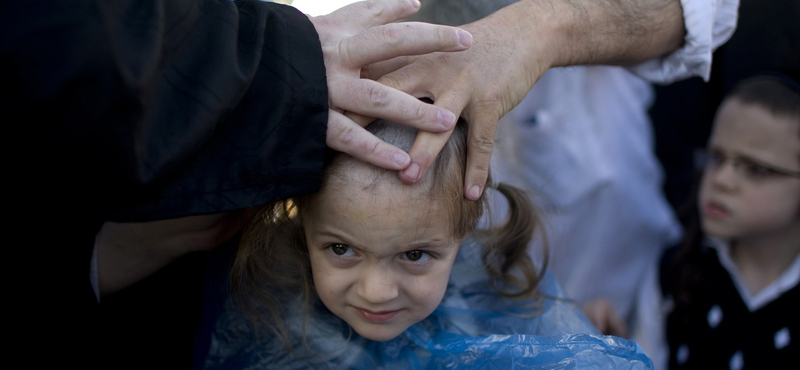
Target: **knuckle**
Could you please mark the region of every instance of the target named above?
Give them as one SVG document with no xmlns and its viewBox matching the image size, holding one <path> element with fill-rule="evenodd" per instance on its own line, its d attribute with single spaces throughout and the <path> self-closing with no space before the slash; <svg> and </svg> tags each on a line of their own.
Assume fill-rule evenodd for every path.
<svg viewBox="0 0 800 370">
<path fill-rule="evenodd" d="M 384 9 L 379 2 L 371 1 L 365 1 L 362 5 L 364 6 L 364 10 L 365 14 L 368 14 L 371 18 L 380 17 L 384 13 Z"/>
<path fill-rule="evenodd" d="M 359 148 L 362 153 L 367 157 L 371 158 L 377 156 L 380 151 L 380 142 L 374 141 L 376 142 L 370 142 L 366 141 L 359 144 Z"/>
<path fill-rule="evenodd" d="M 367 102 L 375 107 L 379 108 L 383 108 L 387 107 L 390 103 L 390 98 L 388 90 L 379 86 L 373 85 L 369 87 L 367 92 L 369 101 Z"/>
<path fill-rule="evenodd" d="M 503 98 L 504 94 L 500 90 L 492 89 L 484 92 L 484 97 L 474 105 L 481 111 L 486 112 L 485 114 L 494 117 L 498 117 L 502 116 L 503 110 L 502 106 Z"/>
<path fill-rule="evenodd" d="M 400 86 L 401 80 L 402 78 L 398 76 L 401 72 L 393 72 L 393 73 L 381 76 L 377 81 L 385 86 L 394 87 Z"/>
<path fill-rule="evenodd" d="M 488 179 L 489 166 L 489 162 L 482 162 L 473 164 L 472 168 L 475 174 L 475 178 L 479 180 L 478 182 L 484 182 Z"/>
<path fill-rule="evenodd" d="M 349 127 L 348 128 L 342 129 L 339 133 L 338 138 L 339 136 L 339 142 L 344 146 L 350 146 L 355 140 L 355 136 L 356 136 L 353 128 Z"/>
<path fill-rule="evenodd" d="M 327 130 L 327 142 L 330 147 L 338 150 L 349 145 L 353 142 L 355 134 L 354 132 L 354 128 L 335 122 L 329 122 Z"/>
<path fill-rule="evenodd" d="M 436 41 L 439 45 L 443 45 L 458 44 L 459 40 L 455 32 L 449 27 L 441 26 L 437 26 L 435 34 Z"/>
<path fill-rule="evenodd" d="M 433 163 L 437 155 L 437 154 L 427 151 L 422 152 L 416 153 L 414 161 L 417 162 L 424 164 L 429 164 Z"/>
<path fill-rule="evenodd" d="M 428 107 L 428 104 L 422 103 L 416 103 L 416 108 L 414 112 L 414 116 L 416 120 L 419 120 L 424 118 L 429 115 L 433 115 L 432 119 L 436 122 L 435 112 L 427 113 L 430 111 L 430 107 Z"/>
<path fill-rule="evenodd" d="M 493 138 L 483 134 L 478 134 L 470 137 L 469 142 L 469 149 L 473 150 L 479 154 L 491 154 L 493 149 L 494 143 Z"/>
<path fill-rule="evenodd" d="M 328 50 L 334 51 L 335 49 L 335 53 L 328 53 L 336 56 L 331 58 L 331 63 L 339 63 L 345 66 L 351 64 L 352 56 L 352 47 L 353 43 L 351 39 L 345 39 L 335 44 L 327 46 Z M 329 68 L 328 64 L 326 64 L 326 68 Z M 323 47 L 323 51 L 326 49 Z"/>
<path fill-rule="evenodd" d="M 405 33 L 406 26 L 399 24 L 388 24 L 380 27 L 380 34 L 383 42 L 393 46 L 397 46 Z"/>
</svg>

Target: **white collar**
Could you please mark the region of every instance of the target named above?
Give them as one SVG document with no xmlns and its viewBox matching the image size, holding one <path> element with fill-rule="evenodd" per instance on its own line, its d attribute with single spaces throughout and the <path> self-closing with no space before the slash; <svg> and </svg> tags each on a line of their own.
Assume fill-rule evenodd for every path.
<svg viewBox="0 0 800 370">
<path fill-rule="evenodd" d="M 707 237 L 707 243 L 706 244 L 716 249 L 720 263 L 729 273 L 742 299 L 750 311 L 754 312 L 772 301 L 778 298 L 785 292 L 797 285 L 800 280 L 800 254 L 796 257 L 792 263 L 780 276 L 780 277 L 761 290 L 756 295 L 751 297 L 744 285 L 744 281 L 738 268 L 734 262 L 731 255 L 729 242 L 717 238 Z"/>
</svg>

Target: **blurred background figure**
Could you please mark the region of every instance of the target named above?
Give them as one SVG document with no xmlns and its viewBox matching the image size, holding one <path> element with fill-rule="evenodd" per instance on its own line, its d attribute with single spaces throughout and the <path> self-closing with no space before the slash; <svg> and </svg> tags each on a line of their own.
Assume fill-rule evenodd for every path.
<svg viewBox="0 0 800 370">
<path fill-rule="evenodd" d="M 715 119 L 707 150 L 701 151 L 702 178 L 697 192 L 691 198 L 693 205 L 688 215 L 687 232 L 680 244 L 666 250 L 660 262 L 651 268 L 637 302 L 638 319 L 633 336 L 653 359 L 657 369 L 718 368 L 796 369 L 800 334 L 800 320 L 796 317 L 800 308 L 800 235 L 800 84 L 783 74 L 763 73 L 741 81 L 722 103 Z"/>
<path fill-rule="evenodd" d="M 731 39 L 715 52 L 712 71 L 709 82 L 705 83 L 697 77 L 665 86 L 657 86 L 655 103 L 649 113 L 653 121 L 656 138 L 657 155 L 665 170 L 666 176 L 664 191 L 670 203 L 679 214 L 681 223 L 690 231 L 697 226 L 697 201 L 693 194 L 697 192 L 699 177 L 695 161 L 695 153 L 706 148 L 711 133 L 712 123 L 724 97 L 730 93 L 736 84 L 747 78 L 764 71 L 776 71 L 796 81 L 800 78 L 800 30 L 796 25 L 800 11 L 800 3 L 792 0 L 781 0 L 766 2 L 751 0 L 741 0 L 737 28 Z M 662 332 L 664 328 L 650 326 L 644 323 L 665 323 L 655 317 L 669 313 L 671 306 L 664 307 L 646 306 L 637 308 L 633 337 L 649 352 L 659 349 L 659 345 L 650 342 L 662 339 L 652 337 L 654 332 Z M 665 352 L 653 352 L 657 368 L 666 364 Z M 653 297 L 639 297 L 637 304 L 652 301 Z M 729 357 L 739 367 L 741 358 Z M 644 294 L 653 294 L 649 287 L 643 290 Z M 737 324 L 745 329 L 746 322 L 742 321 Z M 744 361 L 745 367 L 752 366 L 752 362 Z M 731 279 L 737 279 L 735 273 L 731 273 Z M 791 315 L 782 319 L 792 319 L 795 315 Z"/>
</svg>

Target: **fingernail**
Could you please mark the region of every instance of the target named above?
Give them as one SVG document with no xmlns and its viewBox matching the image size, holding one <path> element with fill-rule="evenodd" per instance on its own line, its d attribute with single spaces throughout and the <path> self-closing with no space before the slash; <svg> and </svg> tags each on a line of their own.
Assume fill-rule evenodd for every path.
<svg viewBox="0 0 800 370">
<path fill-rule="evenodd" d="M 457 33 L 460 44 L 465 47 L 469 47 L 472 43 L 473 39 L 472 35 L 468 32 L 463 30 L 458 30 Z"/>
<path fill-rule="evenodd" d="M 468 198 L 471 200 L 476 200 L 480 197 L 481 191 L 480 187 L 476 185 L 473 185 L 469 190 L 468 194 Z"/>
<path fill-rule="evenodd" d="M 405 168 L 408 164 L 410 161 L 410 157 L 408 154 L 404 153 L 396 153 L 393 158 L 396 165 L 401 168 Z"/>
<path fill-rule="evenodd" d="M 414 181 L 417 181 L 420 172 L 420 168 L 418 164 L 412 162 L 404 172 L 405 175 Z"/>
<path fill-rule="evenodd" d="M 411 0 L 412 6 L 415 10 L 416 9 L 420 8 L 421 4 L 419 0 Z"/>
<path fill-rule="evenodd" d="M 438 114 L 438 118 L 441 124 L 447 129 L 449 129 L 454 126 L 456 122 L 456 118 L 454 114 L 451 112 L 447 110 L 440 110 Z"/>
</svg>

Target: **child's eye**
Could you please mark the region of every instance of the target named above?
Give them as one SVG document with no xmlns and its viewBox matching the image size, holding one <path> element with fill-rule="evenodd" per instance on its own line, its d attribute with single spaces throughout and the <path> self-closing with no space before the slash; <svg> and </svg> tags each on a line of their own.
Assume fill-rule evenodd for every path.
<svg viewBox="0 0 800 370">
<path fill-rule="evenodd" d="M 345 244 L 341 244 L 337 243 L 338 244 L 332 244 L 328 247 L 332 253 L 333 253 L 338 256 L 351 256 L 355 254 L 355 253 L 349 246 Z"/>
<path fill-rule="evenodd" d="M 772 170 L 766 167 L 757 164 L 749 163 L 743 163 L 744 170 L 747 176 L 754 178 L 765 178 L 770 176 L 774 173 Z"/>
<path fill-rule="evenodd" d="M 720 152 L 716 151 L 709 151 L 707 154 L 706 160 L 706 164 L 713 168 L 717 168 L 721 166 L 724 161 L 726 161 L 726 158 Z"/>
<path fill-rule="evenodd" d="M 415 262 L 422 262 L 426 261 L 430 259 L 430 255 L 428 253 L 421 251 L 417 250 L 414 250 L 403 253 L 403 258 L 410 261 Z"/>
</svg>

